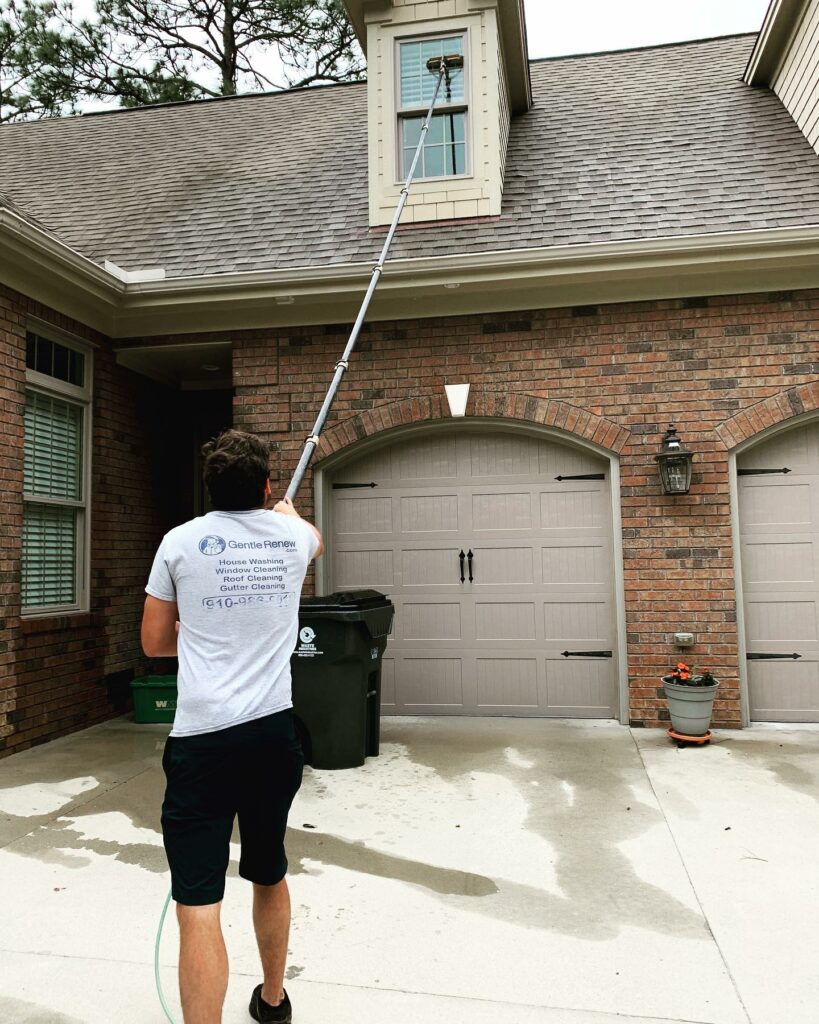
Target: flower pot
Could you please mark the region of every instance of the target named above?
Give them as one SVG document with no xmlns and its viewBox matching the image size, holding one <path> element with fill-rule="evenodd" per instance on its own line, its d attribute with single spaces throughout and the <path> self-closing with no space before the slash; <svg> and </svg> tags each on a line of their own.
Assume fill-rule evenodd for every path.
<svg viewBox="0 0 819 1024">
<path fill-rule="evenodd" d="M 673 729 L 677 733 L 687 736 L 704 736 L 708 731 L 713 709 L 713 705 L 719 682 L 705 686 L 696 686 L 674 683 L 664 676 L 662 680 L 666 696 Z"/>
</svg>

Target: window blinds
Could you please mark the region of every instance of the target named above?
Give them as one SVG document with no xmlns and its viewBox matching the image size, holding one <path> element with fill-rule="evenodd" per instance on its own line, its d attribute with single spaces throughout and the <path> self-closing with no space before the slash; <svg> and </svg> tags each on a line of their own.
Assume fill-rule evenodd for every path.
<svg viewBox="0 0 819 1024">
<path fill-rule="evenodd" d="M 400 101 L 402 109 L 423 107 L 430 104 L 438 78 L 427 70 L 426 64 L 429 59 L 447 54 L 463 54 L 464 36 L 455 36 L 400 44 Z M 453 74 L 451 82 L 452 103 L 464 103 L 464 73 Z"/>
<path fill-rule="evenodd" d="M 73 604 L 76 600 L 77 511 L 71 508 L 26 503 L 23 536 L 22 604 L 26 608 Z"/>
<path fill-rule="evenodd" d="M 24 493 L 28 496 L 36 495 L 77 501 L 81 499 L 82 455 L 82 408 L 65 400 L 29 390 L 26 395 L 24 458 Z"/>
<path fill-rule="evenodd" d="M 73 604 L 77 601 L 77 558 L 78 518 L 81 512 L 76 506 L 55 504 L 54 501 L 78 502 L 82 500 L 83 444 L 83 408 L 71 402 L 35 391 L 28 391 L 26 395 L 24 455 L 24 517 L 23 540 L 22 601 L 23 609 Z M 39 503 L 37 498 L 50 499 L 48 503 Z"/>
</svg>

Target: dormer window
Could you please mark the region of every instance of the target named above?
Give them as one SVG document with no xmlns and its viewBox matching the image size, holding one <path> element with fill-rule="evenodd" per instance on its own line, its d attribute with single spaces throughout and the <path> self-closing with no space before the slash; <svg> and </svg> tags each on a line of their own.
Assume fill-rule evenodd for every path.
<svg viewBox="0 0 819 1024">
<path fill-rule="evenodd" d="M 399 175 L 403 180 L 408 172 L 420 138 L 422 126 L 434 92 L 437 77 L 429 72 L 426 65 L 430 59 L 448 54 L 465 54 L 465 33 L 432 38 L 399 41 L 398 82 L 398 141 L 400 152 Z M 465 69 L 452 74 L 449 88 L 443 83 L 416 173 L 416 178 L 429 179 L 467 175 L 467 110 Z"/>
</svg>

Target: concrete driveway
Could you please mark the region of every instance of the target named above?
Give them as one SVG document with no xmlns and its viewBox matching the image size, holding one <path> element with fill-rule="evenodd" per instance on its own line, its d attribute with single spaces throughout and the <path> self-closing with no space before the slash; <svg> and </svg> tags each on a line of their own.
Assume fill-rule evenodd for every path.
<svg viewBox="0 0 819 1024">
<path fill-rule="evenodd" d="M 679 749 L 661 732 L 574 721 L 427 718 L 385 720 L 381 756 L 353 771 L 308 772 L 291 817 L 289 848 L 294 915 L 288 985 L 297 1024 L 642 1024 L 656 1021 L 713 1024 L 815 1024 L 819 1017 L 819 728 L 770 726 L 717 734 L 711 747 Z M 0 762 L 0 1020 L 6 1024 L 157 1024 L 165 1020 L 155 992 L 152 963 L 156 927 L 169 884 L 158 821 L 162 793 L 161 750 L 168 727 L 139 725 L 122 718 Z M 234 848 L 223 911 L 232 972 L 224 1023 L 249 1021 L 246 1005 L 259 976 L 249 914 L 250 887 L 236 876 L 238 847 Z M 175 1019 L 181 1024 L 176 985 L 176 923 L 169 914 L 162 945 L 162 980 Z"/>
</svg>

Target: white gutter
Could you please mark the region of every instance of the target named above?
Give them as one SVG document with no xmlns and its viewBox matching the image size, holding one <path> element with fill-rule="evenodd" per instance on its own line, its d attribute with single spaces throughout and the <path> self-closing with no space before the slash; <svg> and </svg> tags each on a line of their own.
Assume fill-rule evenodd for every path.
<svg viewBox="0 0 819 1024">
<path fill-rule="evenodd" d="M 0 279 L 5 285 L 60 311 L 103 333 L 110 333 L 114 323 L 114 314 L 125 293 L 125 285 L 97 264 L 48 232 L 37 227 L 7 208 L 0 208 Z"/>
<path fill-rule="evenodd" d="M 702 295 L 744 293 L 819 286 L 819 224 L 798 227 L 592 243 L 393 260 L 388 263 L 371 312 L 374 320 L 469 314 Z M 162 279 L 159 272 L 114 274 L 8 210 L 0 209 L 0 279 L 7 285 L 114 338 L 235 329 L 344 322 L 352 317 L 361 288 L 371 277 L 372 261 L 238 273 L 230 272 Z"/>
<path fill-rule="evenodd" d="M 819 228 L 819 224 L 797 227 L 581 244 L 454 254 L 443 256 L 391 259 L 385 270 L 384 282 L 430 277 L 442 283 L 467 283 L 477 275 L 492 276 L 514 273 L 529 275 L 580 273 L 603 269 L 610 273 L 654 267 L 674 268 L 722 263 L 727 259 L 739 260 L 819 254 Z M 261 291 L 295 295 L 327 290 L 342 291 L 350 284 L 369 277 L 372 272 L 372 260 L 362 262 L 326 265 L 319 267 L 293 267 L 266 271 L 213 273 L 194 277 L 177 277 L 151 283 L 134 283 L 128 286 L 126 303 L 130 305 L 177 294 L 200 292 L 212 294 L 241 290 L 247 292 Z"/>
</svg>

